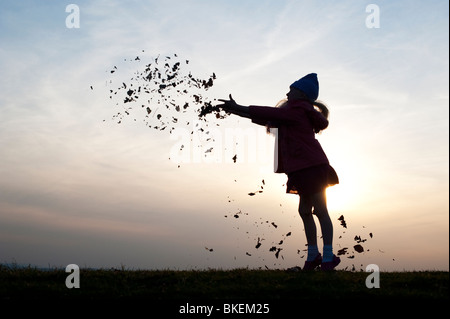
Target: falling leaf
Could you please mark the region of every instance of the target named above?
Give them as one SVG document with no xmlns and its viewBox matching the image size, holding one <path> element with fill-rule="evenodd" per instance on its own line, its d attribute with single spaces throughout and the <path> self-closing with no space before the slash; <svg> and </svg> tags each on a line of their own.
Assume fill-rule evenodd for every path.
<svg viewBox="0 0 450 319">
<path fill-rule="evenodd" d="M 275 256 L 278 260 L 279 257 L 279 254 L 282 249 L 283 248 L 278 248 L 275 254 Z"/>
<path fill-rule="evenodd" d="M 363 242 L 367 241 L 367 239 L 363 239 L 358 235 L 354 237 L 354 240 L 358 243 L 362 243 L 360 242 L 365 243 Z"/>
<path fill-rule="evenodd" d="M 362 253 L 364 250 L 363 246 L 362 246 L 359 244 L 355 245 L 354 246 L 355 251 L 359 252 L 357 253 Z"/>
<path fill-rule="evenodd" d="M 261 243 L 263 239 L 260 239 L 260 237 L 258 237 L 256 246 L 255 247 L 257 250 L 261 245 Z"/>
<path fill-rule="evenodd" d="M 341 223 L 341 225 L 345 228 L 347 228 L 346 221 L 345 223 L 344 217 L 342 214 L 338 219 Z"/>
</svg>

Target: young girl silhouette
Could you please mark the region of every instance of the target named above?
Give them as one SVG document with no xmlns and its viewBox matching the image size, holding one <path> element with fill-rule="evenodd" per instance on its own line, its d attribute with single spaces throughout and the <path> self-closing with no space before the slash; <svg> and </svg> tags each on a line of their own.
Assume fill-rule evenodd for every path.
<svg viewBox="0 0 450 319">
<path fill-rule="evenodd" d="M 300 201 L 298 210 L 303 222 L 308 246 L 308 254 L 303 270 L 313 270 L 320 266 L 322 270 L 333 270 L 340 262 L 340 258 L 334 255 L 332 247 L 333 235 L 333 226 L 327 210 L 326 195 L 326 187 L 340 183 L 338 177 L 333 168 L 329 165 L 329 161 L 320 144 L 315 138 L 315 134 L 327 128 L 329 111 L 325 105 L 316 101 L 319 91 L 317 74 L 310 73 L 292 84 L 285 100 L 276 107 L 254 106 L 245 106 L 237 104 L 230 95 L 228 100 L 219 99 L 223 103 L 218 106 L 231 113 L 251 119 L 253 123 L 277 129 L 276 152 L 275 160 L 276 168 L 275 173 L 286 173 L 288 177 L 286 193 L 299 194 Z M 319 253 L 317 243 L 317 233 L 313 214 L 318 217 L 323 237 L 323 256 Z"/>
</svg>

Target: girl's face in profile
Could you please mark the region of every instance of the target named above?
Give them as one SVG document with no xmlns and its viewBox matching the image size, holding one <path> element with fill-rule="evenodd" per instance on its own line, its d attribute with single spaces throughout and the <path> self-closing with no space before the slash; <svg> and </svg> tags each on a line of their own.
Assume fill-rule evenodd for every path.
<svg viewBox="0 0 450 319">
<path fill-rule="evenodd" d="M 290 90 L 286 95 L 288 100 L 290 101 L 294 100 L 305 99 L 305 96 L 303 92 L 299 90 L 294 88 L 290 88 Z"/>
</svg>

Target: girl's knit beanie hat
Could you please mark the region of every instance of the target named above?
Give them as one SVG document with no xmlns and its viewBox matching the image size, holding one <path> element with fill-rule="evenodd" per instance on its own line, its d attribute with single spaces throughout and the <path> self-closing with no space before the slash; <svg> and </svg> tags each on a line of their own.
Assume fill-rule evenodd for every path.
<svg viewBox="0 0 450 319">
<path fill-rule="evenodd" d="M 311 102 L 313 102 L 318 98 L 319 90 L 319 85 L 316 73 L 310 73 L 291 84 L 290 88 L 295 88 L 301 91 L 306 94 L 306 95 Z"/>
</svg>

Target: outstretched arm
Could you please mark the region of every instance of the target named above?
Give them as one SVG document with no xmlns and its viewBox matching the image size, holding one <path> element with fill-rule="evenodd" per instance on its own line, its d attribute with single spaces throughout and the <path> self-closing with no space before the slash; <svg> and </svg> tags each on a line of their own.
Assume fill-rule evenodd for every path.
<svg viewBox="0 0 450 319">
<path fill-rule="evenodd" d="M 230 94 L 229 96 L 230 100 L 219 99 L 219 101 L 223 102 L 223 104 L 220 104 L 216 106 L 220 107 L 226 111 L 239 116 L 247 118 L 250 118 L 249 108 L 250 107 L 237 104 Z"/>
</svg>

